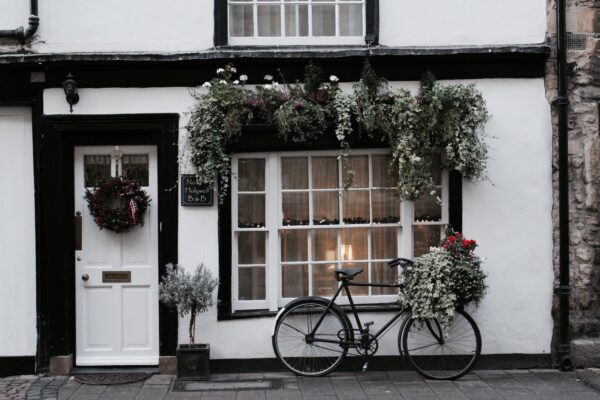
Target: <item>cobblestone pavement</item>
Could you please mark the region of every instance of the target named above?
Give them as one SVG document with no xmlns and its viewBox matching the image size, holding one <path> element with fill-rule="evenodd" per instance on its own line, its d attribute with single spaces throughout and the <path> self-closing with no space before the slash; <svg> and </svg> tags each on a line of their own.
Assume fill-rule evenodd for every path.
<svg viewBox="0 0 600 400">
<path fill-rule="evenodd" d="M 600 400 L 600 393 L 577 378 L 576 373 L 563 373 L 553 370 L 498 371 L 476 371 L 455 382 L 425 380 L 412 372 L 334 373 L 324 378 L 298 378 L 286 373 L 230 374 L 214 374 L 210 382 L 189 384 L 187 388 L 205 388 L 198 391 L 173 391 L 174 384 L 172 375 L 155 375 L 144 382 L 110 386 L 81 384 L 66 377 L 24 376 L 0 378 L 0 400 L 32 399 L 57 400 L 145 400 L 187 399 L 216 400 L 335 400 L 339 399 L 350 400 L 388 399 L 421 400 L 535 400 L 539 399 L 554 400 Z M 278 389 L 264 389 L 276 381 Z"/>
<path fill-rule="evenodd" d="M 28 399 L 35 400 L 56 400 L 58 397 L 58 392 L 62 385 L 67 381 L 67 377 L 50 376 L 23 375 L 25 376 L 17 376 L 0 378 L 0 400 L 24 400 Z"/>
</svg>

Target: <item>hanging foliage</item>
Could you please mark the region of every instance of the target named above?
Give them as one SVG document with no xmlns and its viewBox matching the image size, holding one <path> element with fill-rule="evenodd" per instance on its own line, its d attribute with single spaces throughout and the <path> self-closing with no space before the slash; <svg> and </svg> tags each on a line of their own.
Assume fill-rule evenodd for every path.
<svg viewBox="0 0 600 400">
<path fill-rule="evenodd" d="M 229 187 L 230 157 L 226 149 L 241 137 L 244 126 L 250 123 L 273 124 L 280 138 L 289 143 L 303 143 L 317 140 L 331 125 L 340 144 L 340 156 L 344 173 L 344 187 L 349 188 L 353 175 L 349 161 L 350 150 L 349 137 L 355 133 L 386 143 L 392 148 L 391 172 L 397 176 L 399 193 L 402 199 L 414 200 L 434 188 L 430 165 L 433 157 L 442 155 L 446 168 L 459 170 L 465 179 L 474 180 L 484 177 L 487 154 L 487 148 L 483 138 L 483 128 L 489 117 L 483 97 L 473 85 L 444 85 L 437 83 L 431 74 L 425 75 L 418 93 L 414 96 L 408 90 L 392 90 L 385 80 L 377 76 L 374 70 L 366 59 L 359 82 L 353 85 L 352 93 L 345 93 L 338 86 L 339 79 L 332 74 L 326 83 L 323 71 L 312 63 L 306 66 L 304 83 L 278 84 L 270 74 L 263 77 L 266 83 L 251 90 L 244 86 L 249 77 L 240 74 L 236 80 L 237 70 L 231 65 L 218 69 L 216 78 L 202 85 L 208 92 L 195 93 L 195 102 L 188 125 L 187 150 L 199 182 L 209 187 L 218 182 L 220 201 L 224 199 Z"/>
</svg>

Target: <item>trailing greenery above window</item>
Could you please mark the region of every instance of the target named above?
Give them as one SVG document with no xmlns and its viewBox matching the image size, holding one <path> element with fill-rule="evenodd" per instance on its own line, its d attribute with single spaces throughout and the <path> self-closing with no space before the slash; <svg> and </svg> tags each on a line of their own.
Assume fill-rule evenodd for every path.
<svg viewBox="0 0 600 400">
<path fill-rule="evenodd" d="M 340 144 L 345 189 L 351 185 L 354 174 L 348 160 L 351 151 L 349 137 L 357 135 L 386 143 L 393 149 L 390 169 L 397 178 L 400 199 L 414 200 L 429 192 L 435 196 L 436 185 L 430 171 L 433 160 L 442 156 L 445 168 L 459 170 L 467 181 L 484 178 L 487 154 L 483 128 L 489 117 L 484 99 L 475 86 L 458 84 L 444 85 L 437 83 L 432 74 L 425 74 L 418 92 L 415 96 L 406 89 L 391 89 L 385 80 L 378 77 L 366 59 L 360 81 L 353 85 L 352 93 L 346 93 L 340 89 L 337 76 L 333 75 L 326 79 L 321 69 L 313 64 L 306 66 L 304 83 L 278 84 L 270 74 L 264 77 L 266 83 L 252 90 L 245 86 L 247 76 L 238 74 L 232 65 L 217 69 L 217 77 L 202 85 L 208 92 L 197 91 L 187 130 L 187 155 L 201 184 L 212 186 L 217 180 L 221 202 L 228 192 L 231 169 L 231 159 L 226 148 L 241 138 L 244 126 L 253 123 L 273 124 L 280 138 L 288 143 L 301 143 L 313 141 L 326 134 L 331 125 Z"/>
</svg>

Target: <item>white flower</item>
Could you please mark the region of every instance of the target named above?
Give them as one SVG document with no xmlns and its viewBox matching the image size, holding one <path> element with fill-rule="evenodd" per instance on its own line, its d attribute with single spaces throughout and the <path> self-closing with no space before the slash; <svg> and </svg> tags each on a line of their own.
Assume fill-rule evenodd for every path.
<svg viewBox="0 0 600 400">
<path fill-rule="evenodd" d="M 219 75 L 224 73 L 226 71 L 222 68 L 218 68 L 216 71 L 217 75 L 218 73 Z"/>
<path fill-rule="evenodd" d="M 273 80 L 273 76 L 268 74 L 264 76 L 264 80 L 266 81 L 270 81 L 269 82 Z"/>
<path fill-rule="evenodd" d="M 237 69 L 235 67 L 231 67 L 230 69 L 231 73 L 237 73 Z"/>
<path fill-rule="evenodd" d="M 333 75 L 331 75 L 329 79 L 330 81 L 334 83 L 339 81 L 339 78 L 337 76 Z"/>
<path fill-rule="evenodd" d="M 437 190 L 432 190 L 430 193 L 431 196 L 435 196 L 437 192 L 435 191 Z"/>
<path fill-rule="evenodd" d="M 320 89 L 324 90 L 328 90 L 330 87 L 330 85 L 326 83 L 322 83 L 324 84 L 321 84 Z"/>
<path fill-rule="evenodd" d="M 210 82 L 206 81 L 208 82 L 204 82 L 202 85 L 202 87 L 209 88 L 212 86 Z"/>
<path fill-rule="evenodd" d="M 234 85 L 238 85 L 240 83 L 239 80 L 234 80 L 233 83 Z"/>
<path fill-rule="evenodd" d="M 273 88 L 277 88 L 279 86 L 278 82 L 273 82 L 272 84 Z"/>
<path fill-rule="evenodd" d="M 240 81 L 245 82 L 248 80 L 248 76 L 244 74 L 242 75 L 240 75 L 239 79 Z"/>
<path fill-rule="evenodd" d="M 273 86 L 269 84 L 265 84 L 263 87 L 265 88 L 263 89 L 271 89 L 272 87 Z"/>
<path fill-rule="evenodd" d="M 219 84 L 226 84 L 228 83 L 224 80 L 221 80 L 220 79 Z"/>
</svg>

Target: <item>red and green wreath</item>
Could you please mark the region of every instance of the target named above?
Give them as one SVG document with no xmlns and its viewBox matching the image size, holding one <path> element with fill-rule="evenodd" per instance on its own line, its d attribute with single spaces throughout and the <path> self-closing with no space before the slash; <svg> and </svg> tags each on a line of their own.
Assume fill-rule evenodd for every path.
<svg viewBox="0 0 600 400">
<path fill-rule="evenodd" d="M 84 197 L 87 201 L 89 211 L 100 229 L 105 229 L 119 233 L 127 232 L 136 225 L 144 225 L 144 214 L 148 207 L 151 200 L 147 194 L 140 186 L 137 182 L 119 177 L 112 177 L 101 180 L 93 190 L 87 190 Z"/>
</svg>

